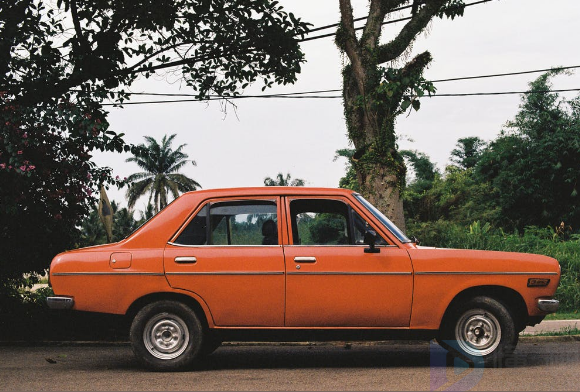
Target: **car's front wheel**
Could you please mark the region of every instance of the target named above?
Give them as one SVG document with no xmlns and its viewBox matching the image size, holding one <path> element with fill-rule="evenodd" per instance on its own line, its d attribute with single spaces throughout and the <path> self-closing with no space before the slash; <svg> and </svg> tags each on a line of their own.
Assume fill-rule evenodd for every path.
<svg viewBox="0 0 580 392">
<path fill-rule="evenodd" d="M 444 322 L 441 329 L 440 343 L 453 353 L 474 363 L 482 362 L 489 366 L 500 366 L 507 355 L 512 353 L 518 340 L 518 336 L 513 318 L 508 309 L 500 302 L 492 298 L 480 296 L 471 299 L 453 309 Z"/>
<path fill-rule="evenodd" d="M 189 307 L 182 303 L 173 301 L 159 301 L 147 305 L 138 312 L 133 321 L 130 332 L 130 338 L 133 350 L 138 360 L 148 368 L 159 371 L 174 371 L 183 370 L 191 366 L 200 353 L 203 340 L 203 330 L 201 322 L 194 312 Z"/>
</svg>

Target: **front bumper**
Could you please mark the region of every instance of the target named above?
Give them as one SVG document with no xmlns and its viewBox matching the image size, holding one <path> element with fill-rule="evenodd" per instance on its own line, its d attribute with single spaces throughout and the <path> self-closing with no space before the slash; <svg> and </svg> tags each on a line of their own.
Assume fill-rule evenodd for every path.
<svg viewBox="0 0 580 392">
<path fill-rule="evenodd" d="M 559 306 L 559 301 L 554 299 L 538 299 L 537 302 L 537 306 L 540 311 L 547 313 L 554 313 L 558 310 Z"/>
<path fill-rule="evenodd" d="M 71 309 L 74 305 L 74 299 L 70 297 L 60 297 L 57 296 L 53 297 L 47 297 L 46 301 L 49 308 L 55 310 Z"/>
</svg>

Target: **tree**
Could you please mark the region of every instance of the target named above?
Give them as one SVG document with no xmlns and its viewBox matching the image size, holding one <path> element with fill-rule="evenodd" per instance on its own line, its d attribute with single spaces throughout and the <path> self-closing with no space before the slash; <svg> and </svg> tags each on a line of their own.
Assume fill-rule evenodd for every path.
<svg viewBox="0 0 580 392">
<path fill-rule="evenodd" d="M 188 155 L 182 151 L 187 144 L 182 144 L 174 150 L 171 147 L 176 134 L 169 136 L 165 135 L 159 144 L 153 137 L 145 136 L 146 144 L 142 144 L 140 148 L 148 150 L 149 154 L 127 158 L 126 162 L 134 162 L 144 171 L 130 175 L 126 180 L 130 185 L 127 191 L 128 204 L 129 208 L 133 208 L 137 200 L 142 196 L 149 193 L 149 204 L 153 199 L 156 214 L 168 204 L 168 192 L 176 199 L 180 192 L 195 191 L 202 186 L 194 180 L 177 172 L 188 163 L 196 165 L 195 161 L 188 160 Z"/>
<path fill-rule="evenodd" d="M 475 167 L 480 158 L 483 151 L 487 145 L 485 141 L 478 137 L 468 137 L 466 138 L 460 138 L 457 143 L 455 149 L 451 153 L 451 161 L 459 167 L 463 169 L 471 169 Z"/>
<path fill-rule="evenodd" d="M 123 135 L 110 130 L 102 103 L 107 99 L 120 104 L 130 96 L 124 91 L 137 77 L 163 73 L 177 74 L 203 99 L 214 93 L 225 98 L 237 94 L 251 83 L 262 80 L 265 87 L 294 82 L 304 60 L 298 41 L 307 30 L 307 25 L 282 9 L 277 3 L 264 0 L 101 0 L 90 1 L 70 0 L 11 0 L 0 2 L 0 183 L 0 253 L 0 290 L 4 281 L 18 278 L 24 272 L 44 272 L 55 254 L 75 246 L 79 235 L 78 226 L 96 198 L 92 195 L 102 184 L 119 185 L 108 169 L 98 169 L 91 160 L 91 152 L 96 150 L 141 152 L 123 141 Z"/>
<path fill-rule="evenodd" d="M 277 2 L 262 0 L 101 0 L 94 1 L 60 0 L 55 3 L 44 0 L 14 0 L 0 5 L 0 19 L 3 23 L 0 51 L 0 75 L 4 75 L 2 86 L 9 92 L 14 103 L 27 106 L 63 96 L 75 88 L 106 97 L 109 89 L 129 84 L 139 75 L 150 76 L 159 70 L 179 71 L 185 83 L 193 88 L 202 99 L 212 92 L 222 96 L 234 95 L 242 88 L 261 78 L 267 87 L 275 83 L 293 83 L 304 59 L 297 42 L 307 31 L 308 25 L 284 11 Z M 36 63 L 36 67 L 29 67 L 28 62 Z"/>
<path fill-rule="evenodd" d="M 520 228 L 530 225 L 547 226 L 559 226 L 562 221 L 576 229 L 580 226 L 580 206 L 578 192 L 580 180 L 580 96 L 570 101 L 561 99 L 557 93 L 547 93 L 551 88 L 550 78 L 561 72 L 553 71 L 543 75 L 531 83 L 529 93 L 523 96 L 519 111 L 514 120 L 507 123 L 507 127 L 483 154 L 477 168 L 482 179 L 491 183 L 499 191 L 499 202 L 504 220 L 504 226 L 513 226 Z"/>
<path fill-rule="evenodd" d="M 81 226 L 78 246 L 82 247 L 98 245 L 107 243 L 107 238 L 105 230 L 98 214 L 98 210 L 95 204 L 88 215 L 83 220 Z M 113 213 L 113 236 L 112 241 L 115 242 L 122 240 L 137 229 L 143 222 L 137 221 L 134 217 L 134 212 L 126 208 L 120 208 L 116 202 L 112 200 L 111 205 Z"/>
<path fill-rule="evenodd" d="M 275 180 L 267 176 L 264 180 L 264 185 L 267 186 L 304 186 L 306 182 L 302 179 L 292 179 L 288 172 L 284 178 L 283 173 L 278 173 Z"/>
<path fill-rule="evenodd" d="M 452 18 L 463 14 L 464 4 L 462 0 L 434 0 L 426 2 L 412 1 L 412 14 L 411 18 L 391 41 L 384 44 L 380 43 L 383 22 L 386 16 L 411 0 L 370 0 L 369 14 L 361 36 L 357 37 L 354 25 L 353 13 L 350 0 L 340 0 L 341 23 L 336 36 L 336 45 L 348 57 L 349 63 L 343 68 L 343 88 L 344 108 L 349 138 L 356 150 L 351 160 L 363 195 L 378 208 L 387 214 L 400 228 L 405 229 L 403 207 L 400 192 L 404 185 L 406 167 L 398 150 L 395 132 L 395 121 L 397 116 L 413 109 L 417 111 L 420 107 L 419 97 L 435 91 L 434 85 L 423 78 L 423 72 L 432 60 L 429 52 L 420 53 L 401 68 L 383 67 L 383 64 L 402 59 L 415 39 L 428 25 L 433 18 L 446 16 Z"/>
</svg>

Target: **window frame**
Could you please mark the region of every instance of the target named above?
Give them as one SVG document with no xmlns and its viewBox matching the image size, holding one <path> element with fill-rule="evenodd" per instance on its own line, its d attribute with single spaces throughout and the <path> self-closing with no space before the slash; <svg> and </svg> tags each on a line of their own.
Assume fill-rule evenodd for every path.
<svg viewBox="0 0 580 392">
<path fill-rule="evenodd" d="M 288 246 L 303 247 L 368 247 L 368 244 L 358 244 L 354 243 L 354 218 L 353 213 L 357 213 L 363 220 L 367 222 L 372 229 L 388 244 L 384 245 L 375 245 L 379 248 L 398 247 L 394 241 L 381 230 L 378 227 L 372 219 L 371 219 L 358 208 L 347 198 L 341 196 L 329 195 L 314 196 L 306 195 L 294 195 L 285 197 L 286 215 L 285 214 L 288 239 Z M 294 244 L 294 217 L 292 216 L 291 203 L 296 200 L 326 200 L 340 202 L 346 205 L 347 209 L 347 221 L 349 238 L 350 244 L 312 244 L 308 245 L 298 244 Z"/>
<path fill-rule="evenodd" d="M 282 216 L 281 197 L 269 195 L 267 196 L 234 197 L 222 198 L 218 198 L 202 200 L 167 243 L 172 246 L 192 248 L 205 247 L 203 248 L 214 247 L 225 247 L 229 248 L 244 247 L 279 247 L 284 245 L 284 237 L 281 232 Z M 207 208 L 206 223 L 206 241 L 210 238 L 211 222 L 211 209 L 213 205 L 225 203 L 248 202 L 254 201 L 274 203 L 276 210 L 278 234 L 278 245 L 264 245 L 260 244 L 250 245 L 207 244 L 195 245 L 180 244 L 175 242 L 192 221 L 203 209 Z"/>
</svg>

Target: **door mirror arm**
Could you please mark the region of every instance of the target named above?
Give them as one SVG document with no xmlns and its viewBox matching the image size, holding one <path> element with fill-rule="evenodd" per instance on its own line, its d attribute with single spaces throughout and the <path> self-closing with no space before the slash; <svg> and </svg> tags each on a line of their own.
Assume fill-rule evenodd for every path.
<svg viewBox="0 0 580 392">
<path fill-rule="evenodd" d="M 368 245 L 369 247 L 364 249 L 364 253 L 380 253 L 380 249 L 376 248 L 375 244 L 376 242 L 377 237 L 377 233 L 375 231 L 371 230 L 367 230 L 365 233 L 364 238 L 364 243 Z"/>
</svg>

